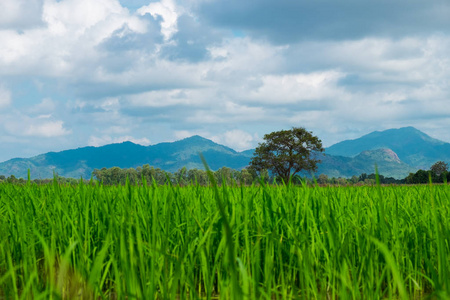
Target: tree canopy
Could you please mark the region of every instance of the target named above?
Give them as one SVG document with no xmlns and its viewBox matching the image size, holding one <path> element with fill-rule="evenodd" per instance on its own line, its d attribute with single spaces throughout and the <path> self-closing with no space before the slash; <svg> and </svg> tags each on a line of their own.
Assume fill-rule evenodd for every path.
<svg viewBox="0 0 450 300">
<path fill-rule="evenodd" d="M 321 140 L 303 127 L 294 127 L 290 130 L 282 130 L 264 135 L 264 142 L 259 144 L 255 151 L 250 163 L 250 167 L 260 172 L 263 170 L 269 170 L 280 177 L 287 183 L 290 177 L 303 170 L 310 171 L 317 171 L 317 165 L 320 161 L 316 154 L 324 151 Z"/>
<path fill-rule="evenodd" d="M 443 173 L 449 172 L 448 171 L 448 164 L 443 161 L 439 161 L 437 162 L 431 166 L 430 170 L 434 172 L 435 173 L 439 176 Z"/>
</svg>

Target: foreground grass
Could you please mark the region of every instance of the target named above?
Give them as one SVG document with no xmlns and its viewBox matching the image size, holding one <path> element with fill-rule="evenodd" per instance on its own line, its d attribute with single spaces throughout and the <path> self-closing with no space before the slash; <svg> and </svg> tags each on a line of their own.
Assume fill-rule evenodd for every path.
<svg viewBox="0 0 450 300">
<path fill-rule="evenodd" d="M 450 288 L 449 242 L 450 236 L 450 186 L 334 187 L 254 186 L 250 187 L 109 186 L 93 185 L 62 186 L 55 183 L 43 186 L 31 185 L 23 186 L 0 184 L 0 298 L 15 299 L 176 299 L 216 299 L 391 299 L 421 298 L 425 295 L 448 299 Z"/>
</svg>

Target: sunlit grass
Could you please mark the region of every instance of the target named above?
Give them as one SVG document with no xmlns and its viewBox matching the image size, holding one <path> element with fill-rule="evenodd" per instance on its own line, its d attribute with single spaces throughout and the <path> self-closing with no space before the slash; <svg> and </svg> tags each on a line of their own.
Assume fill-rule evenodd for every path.
<svg viewBox="0 0 450 300">
<path fill-rule="evenodd" d="M 450 282 L 449 248 L 450 232 L 450 188 L 446 185 L 433 186 L 347 187 L 271 186 L 167 186 L 104 186 L 96 184 L 59 185 L 55 182 L 49 185 L 19 185 L 0 184 L 0 298 L 11 299 L 126 299 L 285 299 L 408 299 L 434 295 L 438 298 L 449 298 Z"/>
</svg>

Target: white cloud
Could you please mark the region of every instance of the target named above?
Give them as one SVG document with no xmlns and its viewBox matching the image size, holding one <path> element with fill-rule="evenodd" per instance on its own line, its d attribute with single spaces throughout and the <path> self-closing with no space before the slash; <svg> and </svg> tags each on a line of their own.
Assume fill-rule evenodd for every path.
<svg viewBox="0 0 450 300">
<path fill-rule="evenodd" d="M 178 89 L 172 90 L 161 90 L 146 92 L 128 96 L 126 98 L 132 106 L 153 107 L 165 107 L 179 105 L 193 105 L 198 104 L 198 102 L 202 100 L 199 98 L 192 98 L 192 92 L 188 90 Z"/>
<path fill-rule="evenodd" d="M 35 136 L 40 136 L 50 138 L 48 137 L 53 137 L 65 135 L 69 134 L 70 132 L 63 127 L 63 122 L 61 121 L 49 121 L 39 124 L 31 125 L 25 130 L 24 135 Z"/>
<path fill-rule="evenodd" d="M 190 108 L 191 112 L 183 116 L 185 121 L 192 124 L 240 124 L 251 123 L 258 124 L 258 122 L 266 122 L 272 118 L 273 111 L 272 111 L 261 106 L 248 106 L 246 105 L 224 100 L 211 105 L 210 103 L 196 109 Z"/>
<path fill-rule="evenodd" d="M 212 137 L 210 138 L 215 142 L 227 146 L 237 151 L 241 151 L 250 149 L 254 147 L 255 143 L 258 139 L 258 135 L 256 134 L 252 135 L 245 131 L 238 129 L 234 129 Z"/>
<path fill-rule="evenodd" d="M 46 121 L 42 122 L 36 122 L 27 126 L 26 127 L 22 135 L 40 137 L 44 137 L 48 138 L 66 135 L 71 132 L 63 127 L 63 121 Z M 42 118 L 37 119 L 46 119 L 46 117 Z"/>
<path fill-rule="evenodd" d="M 79 36 L 85 34 L 88 29 L 98 29 L 97 33 L 106 30 L 105 34 L 108 35 L 108 31 L 111 32 L 111 27 L 106 25 L 113 25 L 102 23 L 103 22 L 119 17 L 123 17 L 127 14 L 127 10 L 121 6 L 119 2 L 114 0 L 98 0 L 94 1 L 88 0 L 65 0 L 61 1 L 51 0 L 47 0 L 45 3 L 43 15 L 43 20 L 47 23 L 49 31 L 56 35 L 63 35 L 70 33 Z M 103 38 L 100 34 L 97 38 Z M 100 28 L 94 28 L 99 25 Z"/>
<path fill-rule="evenodd" d="M 266 113 L 264 108 L 260 106 L 250 106 L 233 102 L 231 101 L 226 101 L 223 106 L 220 107 L 218 111 L 222 114 L 227 114 L 233 117 L 239 117 L 249 121 L 257 120 L 261 120 L 265 117 Z"/>
<path fill-rule="evenodd" d="M 219 81 L 227 81 L 240 82 L 242 78 L 253 77 L 257 77 L 261 74 L 265 74 L 279 71 L 285 59 L 283 54 L 287 47 L 283 46 L 274 46 L 262 41 L 256 41 L 249 38 L 234 38 L 232 39 L 224 39 L 221 44 L 208 47 L 208 50 L 213 59 L 212 61 L 208 63 L 204 72 L 204 80 Z"/>
<path fill-rule="evenodd" d="M 170 39 L 174 33 L 175 34 L 178 31 L 177 26 L 177 21 L 179 13 L 178 8 L 173 0 L 163 0 L 159 2 L 153 2 L 146 6 L 144 6 L 137 10 L 140 15 L 144 15 L 148 13 L 152 15 L 156 19 L 159 15 L 163 20 L 161 24 L 161 31 L 166 41 Z"/>
<path fill-rule="evenodd" d="M 104 54 L 98 46 L 116 32 L 126 27 L 129 33 L 145 33 L 148 28 L 147 21 L 143 20 L 137 16 L 130 15 L 128 10 L 120 6 L 119 2 L 115 0 L 65 0 L 61 1 L 51 0 L 45 0 L 42 11 L 42 26 L 35 28 L 27 29 L 22 32 L 11 30 L 0 30 L 0 40 L 2 40 L 2 47 L 0 47 L 0 75 L 33 75 L 48 76 L 63 79 L 69 78 L 73 81 L 84 80 L 93 73 L 92 69 L 98 68 Z"/>
<path fill-rule="evenodd" d="M 33 137 L 41 137 L 50 138 L 64 136 L 69 134 L 72 132 L 64 127 L 64 122 L 56 119 L 50 114 L 42 114 L 32 117 L 14 109 L 10 111 L 6 114 L 0 117 L 0 125 L 3 125 L 7 133 L 14 136 Z"/>
<path fill-rule="evenodd" d="M 286 49 L 286 60 L 283 68 L 301 68 L 302 65 L 312 69 L 338 67 L 343 73 L 357 75 L 361 79 L 376 83 L 409 84 L 415 84 L 440 78 L 449 72 L 448 66 L 450 62 L 446 54 L 450 48 L 450 35 L 432 35 L 427 37 L 405 37 L 401 39 L 377 38 L 369 37 L 358 40 L 336 41 L 305 42 L 292 45 Z"/>
<path fill-rule="evenodd" d="M 11 96 L 11 92 L 7 89 L 1 85 L 0 86 L 0 109 L 7 107 L 11 104 L 11 100 L 12 100 Z"/>
<path fill-rule="evenodd" d="M 119 100 L 118 98 L 105 98 L 107 99 L 103 100 L 99 106 L 101 108 L 105 111 L 110 112 L 115 112 L 119 109 L 120 105 Z"/>
<path fill-rule="evenodd" d="M 346 75 L 341 72 L 330 70 L 331 71 L 315 72 L 307 74 L 279 75 L 267 75 L 262 77 L 262 86 L 249 92 L 249 98 L 259 102 L 276 103 L 289 103 L 298 102 L 304 100 L 317 100 L 327 98 L 339 98 L 341 99 L 346 96 L 345 91 L 337 85 L 337 81 Z"/>
<path fill-rule="evenodd" d="M 0 28 L 22 28 L 22 29 L 39 25 L 41 26 L 42 0 L 2 0 L 0 3 Z"/>
<path fill-rule="evenodd" d="M 44 98 L 41 102 L 27 109 L 27 113 L 28 112 L 32 114 L 46 114 L 54 112 L 57 106 L 57 104 L 52 99 L 48 98 Z"/>
<path fill-rule="evenodd" d="M 119 94 L 123 90 L 128 90 L 130 94 L 135 94 L 134 88 L 137 94 L 142 93 L 142 90 L 149 91 L 155 91 L 160 90 L 163 92 L 169 90 L 177 90 L 181 88 L 195 88 L 206 85 L 203 79 L 203 73 L 204 66 L 185 63 L 179 63 L 158 58 L 153 55 L 145 55 L 141 57 L 133 56 L 130 62 L 133 67 L 123 72 L 111 72 L 103 68 L 99 68 L 93 73 L 89 75 L 91 82 L 99 84 L 100 83 L 105 84 L 112 88 L 117 89 Z M 134 97 L 138 103 L 138 97 Z"/>
<path fill-rule="evenodd" d="M 147 146 L 151 144 L 150 140 L 146 138 L 135 138 L 131 136 L 112 137 L 107 135 L 104 135 L 100 137 L 94 136 L 90 136 L 88 144 L 91 146 L 93 146 L 97 147 L 109 144 L 116 143 L 121 143 L 127 141 L 133 142 L 133 143 L 141 145 Z"/>
</svg>

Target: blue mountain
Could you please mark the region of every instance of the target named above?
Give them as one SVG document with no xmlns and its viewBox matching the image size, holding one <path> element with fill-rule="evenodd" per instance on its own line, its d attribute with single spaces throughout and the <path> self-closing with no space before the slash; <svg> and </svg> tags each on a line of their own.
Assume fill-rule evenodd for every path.
<svg viewBox="0 0 450 300">
<path fill-rule="evenodd" d="M 148 146 L 144 146 L 128 142 L 107 145 L 99 147 L 86 147 L 58 152 L 50 152 L 30 158 L 16 158 L 0 163 L 0 174 L 26 178 L 28 168 L 32 178 L 52 178 L 54 171 L 60 176 L 78 178 L 90 178 L 92 171 L 96 169 L 116 167 L 125 168 L 134 168 L 147 164 L 170 172 L 174 172 L 182 167 L 193 168 L 204 168 L 198 153 L 201 152 L 204 156 L 213 171 L 225 166 L 235 169 L 241 169 L 248 165 L 252 152 L 239 152 L 199 136 L 194 136 L 182 140 Z"/>
<path fill-rule="evenodd" d="M 182 140 L 148 146 L 144 146 L 128 142 L 107 145 L 99 147 L 86 147 L 58 152 L 51 152 L 28 158 L 16 158 L 0 163 L 0 175 L 21 177 L 26 178 L 28 168 L 32 178 L 51 178 L 55 171 L 59 176 L 78 178 L 89 178 L 94 169 L 117 167 L 124 168 L 135 168 L 146 164 L 171 172 L 175 172 L 183 167 L 203 169 L 203 165 L 198 155 L 199 151 L 203 154 L 212 170 L 216 170 L 224 166 L 235 169 L 241 169 L 248 166 L 255 149 L 239 152 L 199 136 L 193 136 Z M 349 177 L 363 173 L 373 173 L 376 163 L 381 175 L 399 178 L 403 178 L 420 168 L 427 169 L 434 163 L 440 160 L 450 162 L 450 144 L 435 139 L 412 127 L 373 132 L 357 139 L 344 141 L 327 148 L 321 158 L 322 162 L 316 175 L 321 174 L 337 177 Z"/>
<path fill-rule="evenodd" d="M 391 129 L 383 131 L 376 131 L 363 136 L 357 139 L 343 141 L 332 146 L 326 149 L 325 153 L 329 155 L 349 157 L 354 157 L 366 150 L 389 149 L 395 152 L 401 161 L 417 169 L 429 169 L 431 165 L 440 160 L 446 161 L 450 161 L 450 144 L 433 138 L 413 127 L 406 127 L 397 129 Z"/>
</svg>

